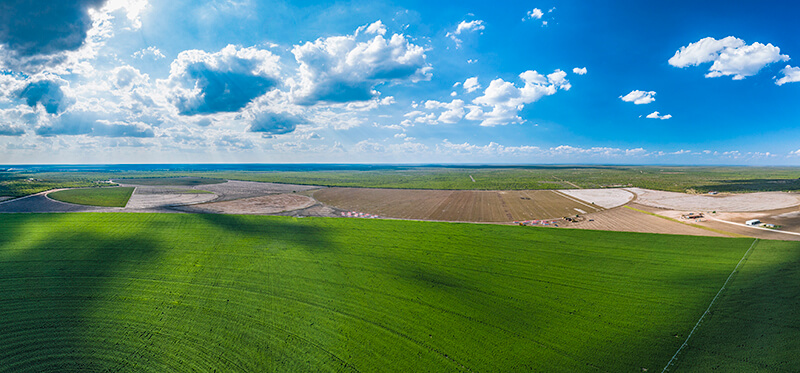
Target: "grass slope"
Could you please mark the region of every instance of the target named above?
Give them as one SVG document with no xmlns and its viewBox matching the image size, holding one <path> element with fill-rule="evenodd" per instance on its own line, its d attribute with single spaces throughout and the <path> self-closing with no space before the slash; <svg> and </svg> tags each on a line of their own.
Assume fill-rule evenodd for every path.
<svg viewBox="0 0 800 373">
<path fill-rule="evenodd" d="M 92 188 L 72 189 L 53 192 L 48 194 L 48 197 L 59 201 L 84 205 L 108 207 L 125 207 L 135 188 L 131 187 L 107 187 L 103 188 Z"/>
<path fill-rule="evenodd" d="M 11 371 L 333 371 L 625 371 L 658 370 L 669 360 L 752 240 L 426 222 L 216 215 L 142 214 L 0 214 L 0 366 Z M 769 281 L 785 281 L 779 273 Z M 797 328 L 786 335 L 797 337 Z"/>
</svg>

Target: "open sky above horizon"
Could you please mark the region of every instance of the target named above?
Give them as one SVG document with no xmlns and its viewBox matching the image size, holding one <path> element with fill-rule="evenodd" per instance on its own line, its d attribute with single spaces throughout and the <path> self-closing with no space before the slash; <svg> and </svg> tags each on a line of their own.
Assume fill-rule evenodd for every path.
<svg viewBox="0 0 800 373">
<path fill-rule="evenodd" d="M 796 17 L 800 5 L 793 2 L 594 1 L 456 2 L 388 1 L 357 2 L 222 0 L 82 0 L 70 2 L 13 0 L 0 4 L 0 164 L 284 162 L 710 164 L 800 165 L 800 42 Z"/>
</svg>

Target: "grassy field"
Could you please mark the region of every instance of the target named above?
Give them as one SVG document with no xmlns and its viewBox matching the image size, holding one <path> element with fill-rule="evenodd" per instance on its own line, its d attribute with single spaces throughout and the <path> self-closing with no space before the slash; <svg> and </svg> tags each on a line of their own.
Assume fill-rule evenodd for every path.
<svg viewBox="0 0 800 373">
<path fill-rule="evenodd" d="M 59 201 L 84 205 L 108 207 L 125 207 L 135 188 L 133 187 L 106 187 L 102 188 L 92 188 L 72 189 L 53 192 L 48 194 L 48 197 Z"/>
<path fill-rule="evenodd" d="M 64 371 L 87 370 L 140 371 L 524 371 L 661 371 L 751 243 L 750 239 L 696 237 L 465 224 L 367 220 L 218 215 L 147 214 L 84 214 L 0 214 L 0 366 L 10 371 Z M 748 317 L 773 325 L 754 335 L 757 325 L 740 328 L 741 344 L 754 337 L 760 347 L 778 340 L 793 348 L 798 338 L 796 291 L 787 285 L 797 284 L 797 244 L 761 242 L 730 287 L 742 293 L 741 304 L 729 310 L 755 313 Z M 729 364 L 746 367 L 731 342 L 708 337 L 704 348 Z M 773 312 L 767 315 L 745 300 L 753 293 Z M 760 251 L 775 247 L 761 265 L 751 267 Z M 798 364 L 797 356 L 775 356 L 789 366 Z M 734 304 L 735 290 L 721 304 Z"/>
<path fill-rule="evenodd" d="M 720 296 L 710 314 L 692 338 L 672 371 L 689 371 L 706 372 L 714 370 L 721 371 L 797 371 L 800 347 L 800 285 L 800 250 L 796 243 L 776 241 L 759 241 L 724 293 Z"/>
</svg>

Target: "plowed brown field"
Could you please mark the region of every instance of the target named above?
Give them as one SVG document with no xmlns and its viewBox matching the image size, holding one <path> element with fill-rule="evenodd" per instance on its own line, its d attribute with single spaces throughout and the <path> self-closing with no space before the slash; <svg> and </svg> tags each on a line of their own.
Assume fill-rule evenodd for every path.
<svg viewBox="0 0 800 373">
<path fill-rule="evenodd" d="M 600 206 L 595 206 L 564 195 L 557 191 L 546 190 L 524 191 L 472 191 L 428 190 L 377 189 L 369 188 L 329 188 L 316 191 L 313 195 L 315 199 L 328 205 L 342 209 L 363 212 L 391 218 L 450 221 L 489 222 L 507 222 L 517 220 L 546 219 L 583 214 L 576 209 L 589 213 L 602 210 Z"/>
</svg>

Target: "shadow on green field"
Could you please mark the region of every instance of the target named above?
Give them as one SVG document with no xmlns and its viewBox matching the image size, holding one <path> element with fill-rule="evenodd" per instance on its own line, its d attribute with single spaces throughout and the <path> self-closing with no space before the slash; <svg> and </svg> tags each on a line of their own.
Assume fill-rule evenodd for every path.
<svg viewBox="0 0 800 373">
<path fill-rule="evenodd" d="M 256 244 L 268 244 L 272 249 L 282 247 L 289 248 L 297 246 L 304 249 L 315 252 L 321 252 L 333 250 L 334 246 L 329 241 L 326 229 L 314 224 L 303 224 L 298 218 L 271 217 L 244 215 L 204 214 L 193 214 L 192 216 L 198 217 L 207 223 L 226 232 L 230 232 L 252 238 Z"/>
<path fill-rule="evenodd" d="M 65 371 L 95 371 L 114 368 L 113 364 L 109 365 L 108 357 L 117 353 L 116 346 L 103 344 L 107 336 L 97 331 L 97 320 L 89 320 L 91 314 L 104 311 L 95 309 L 96 301 L 109 297 L 124 296 L 108 291 L 106 285 L 108 280 L 124 272 L 126 267 L 145 266 L 156 258 L 158 245 L 155 240 L 131 233 L 118 232 L 110 233 L 69 229 L 60 226 L 65 214 L 0 216 L 3 225 L 0 243 L 0 319 L 0 370 L 18 372 Z M 25 232 L 29 223 L 34 223 L 40 227 L 47 227 L 45 232 Z M 28 239 L 19 235 L 29 235 Z"/>
<path fill-rule="evenodd" d="M 674 371 L 754 371 L 758 370 L 773 371 L 796 371 L 798 364 L 797 351 L 800 351 L 800 285 L 800 243 L 792 242 L 760 241 L 758 246 L 733 278 L 685 349 L 679 357 Z"/>
<path fill-rule="evenodd" d="M 393 266 L 400 277 L 410 281 L 418 286 L 440 290 L 453 291 L 457 292 L 468 288 L 468 281 L 463 276 L 459 277 L 449 274 L 442 270 L 430 267 L 432 266 L 421 263 L 412 263 L 406 262 L 400 263 Z"/>
</svg>

